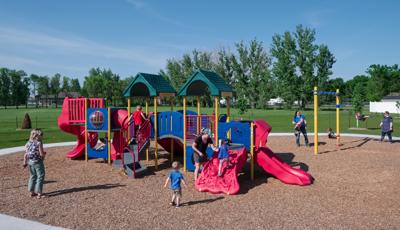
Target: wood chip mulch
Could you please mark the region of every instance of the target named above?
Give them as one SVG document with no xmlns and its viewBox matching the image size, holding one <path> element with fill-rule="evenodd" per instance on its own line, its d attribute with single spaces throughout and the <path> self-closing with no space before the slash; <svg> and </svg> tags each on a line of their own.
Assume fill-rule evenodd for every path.
<svg viewBox="0 0 400 230">
<path fill-rule="evenodd" d="M 239 195 L 229 196 L 197 192 L 194 188 L 193 174 L 188 172 L 184 174 L 189 186 L 183 189 L 183 205 L 179 209 L 169 206 L 171 191 L 162 187 L 170 168 L 169 155 L 161 151 L 159 169 L 155 171 L 153 161 L 145 162 L 149 168 L 148 173 L 137 179 L 129 179 L 120 174 L 118 170 L 98 160 L 71 160 L 64 157 L 70 147 L 64 147 L 47 149 L 48 156 L 45 162 L 46 170 L 46 182 L 43 188 L 48 197 L 41 199 L 31 198 L 27 190 L 28 171 L 21 168 L 23 152 L 0 157 L 0 212 L 5 214 L 37 221 L 47 224 L 74 229 L 245 229 L 400 229 L 400 143 L 384 143 L 368 138 L 342 138 L 343 147 L 337 148 L 334 140 L 320 138 L 320 155 L 313 155 L 313 148 L 295 146 L 294 137 L 270 137 L 268 144 L 275 153 L 295 167 L 300 167 L 309 171 L 315 180 L 313 185 L 305 187 L 285 184 L 268 175 L 257 167 L 254 182 L 249 179 L 249 166 L 245 167 L 239 178 L 241 189 Z"/>
</svg>

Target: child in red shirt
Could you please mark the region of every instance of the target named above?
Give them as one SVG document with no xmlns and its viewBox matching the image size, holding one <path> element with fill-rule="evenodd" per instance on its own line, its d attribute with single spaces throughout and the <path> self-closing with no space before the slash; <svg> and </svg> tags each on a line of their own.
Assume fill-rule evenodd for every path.
<svg viewBox="0 0 400 230">
<path fill-rule="evenodd" d="M 143 123 L 146 118 L 142 111 L 142 108 L 139 104 L 136 108 L 136 110 L 133 114 L 134 125 L 135 135 L 136 136 L 138 130 Z"/>
</svg>

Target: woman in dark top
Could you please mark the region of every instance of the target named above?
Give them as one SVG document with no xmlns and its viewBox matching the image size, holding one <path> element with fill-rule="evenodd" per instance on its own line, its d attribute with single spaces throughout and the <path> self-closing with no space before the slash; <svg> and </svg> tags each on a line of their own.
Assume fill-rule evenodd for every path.
<svg viewBox="0 0 400 230">
<path fill-rule="evenodd" d="M 200 167 L 202 165 L 208 160 L 207 156 L 206 151 L 209 145 L 210 145 L 213 150 L 214 151 L 218 151 L 218 150 L 214 145 L 212 140 L 209 134 L 206 130 L 203 130 L 201 135 L 197 137 L 192 145 L 193 151 L 193 157 L 195 164 L 195 172 L 194 170 L 195 177 L 195 181 L 197 180 Z"/>
</svg>

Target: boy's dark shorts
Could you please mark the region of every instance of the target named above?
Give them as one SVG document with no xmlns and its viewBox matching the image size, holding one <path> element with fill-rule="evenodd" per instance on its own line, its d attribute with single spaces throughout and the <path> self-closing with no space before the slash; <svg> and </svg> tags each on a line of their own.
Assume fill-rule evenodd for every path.
<svg viewBox="0 0 400 230">
<path fill-rule="evenodd" d="M 181 189 L 177 189 L 173 190 L 173 195 L 181 197 L 182 195 Z"/>
<path fill-rule="evenodd" d="M 207 158 L 206 154 L 203 154 L 203 156 L 198 155 L 200 154 L 194 153 L 193 154 L 193 159 L 195 163 L 202 163 L 207 162 L 208 159 Z"/>
</svg>

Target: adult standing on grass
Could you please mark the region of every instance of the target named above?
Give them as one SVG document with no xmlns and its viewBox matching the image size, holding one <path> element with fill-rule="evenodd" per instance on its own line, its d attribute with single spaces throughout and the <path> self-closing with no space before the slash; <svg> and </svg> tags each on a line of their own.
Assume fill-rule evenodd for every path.
<svg viewBox="0 0 400 230">
<path fill-rule="evenodd" d="M 194 170 L 195 181 L 197 180 L 200 167 L 201 166 L 208 160 L 207 156 L 206 151 L 209 145 L 210 145 L 214 152 L 219 150 L 213 145 L 213 142 L 210 136 L 209 131 L 208 129 L 203 129 L 200 136 L 198 136 L 195 140 L 192 145 L 193 153 L 193 159 L 195 163 L 195 172 Z"/>
<path fill-rule="evenodd" d="M 304 137 L 306 146 L 309 147 L 309 143 L 306 130 L 306 121 L 305 116 L 300 113 L 300 111 L 296 111 L 294 115 L 292 123 L 295 124 L 295 129 L 296 143 L 299 148 L 300 144 L 300 133 L 302 133 Z"/>
<path fill-rule="evenodd" d="M 384 139 L 386 134 L 388 136 L 390 144 L 391 143 L 393 143 L 392 139 L 392 135 L 391 134 L 393 131 L 393 121 L 391 116 L 390 116 L 388 111 L 385 111 L 384 116 L 380 124 L 381 130 L 381 143 Z"/>
<path fill-rule="evenodd" d="M 42 130 L 36 129 L 32 129 L 29 140 L 26 145 L 26 152 L 24 158 L 23 167 L 25 168 L 29 165 L 30 176 L 29 180 L 28 189 L 31 194 L 31 197 L 36 196 L 40 199 L 43 195 L 43 186 L 45 175 L 45 168 L 43 163 L 46 153 L 44 152 L 42 140 L 43 134 Z"/>
</svg>

